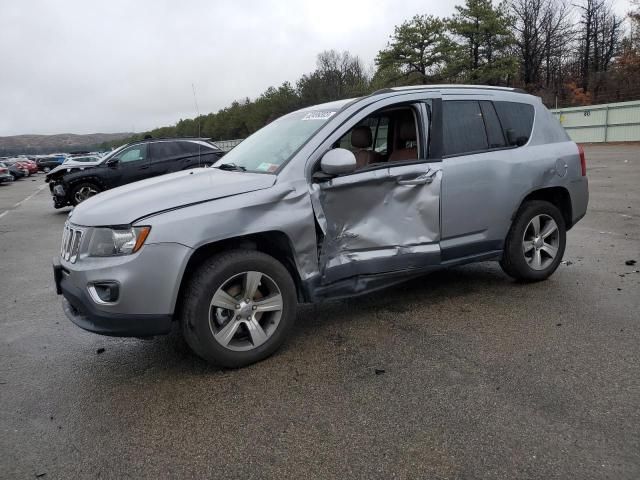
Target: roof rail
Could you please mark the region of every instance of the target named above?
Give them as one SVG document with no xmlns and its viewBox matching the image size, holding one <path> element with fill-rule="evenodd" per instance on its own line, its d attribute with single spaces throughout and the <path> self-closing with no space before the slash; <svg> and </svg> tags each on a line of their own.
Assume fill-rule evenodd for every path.
<svg viewBox="0 0 640 480">
<path fill-rule="evenodd" d="M 528 94 L 525 90 L 519 88 L 483 85 L 446 84 L 434 84 L 432 85 L 418 85 L 394 87 L 390 87 L 373 92 L 371 95 L 375 95 L 394 92 L 412 90 L 430 90 L 453 89 L 470 89 L 489 90 L 508 91 L 516 93 L 521 93 Z"/>
<path fill-rule="evenodd" d="M 213 140 L 209 137 L 153 137 L 149 138 L 144 138 L 136 140 L 133 140 L 127 143 L 128 144 L 150 141 L 163 140 L 192 140 L 209 141 Z"/>
</svg>

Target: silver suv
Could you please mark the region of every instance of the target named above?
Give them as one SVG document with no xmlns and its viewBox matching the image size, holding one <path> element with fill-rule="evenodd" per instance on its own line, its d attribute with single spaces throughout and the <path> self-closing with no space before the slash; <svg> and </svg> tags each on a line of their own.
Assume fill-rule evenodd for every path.
<svg viewBox="0 0 640 480">
<path fill-rule="evenodd" d="M 386 89 L 363 98 L 319 105 L 288 114 L 253 134 L 212 167 L 179 172 L 109 190 L 85 201 L 70 214 L 64 230 L 60 257 L 54 260 L 54 275 L 66 315 L 80 327 L 100 334 L 120 336 L 148 336 L 168 333 L 176 319 L 193 351 L 206 360 L 227 367 L 240 367 L 270 356 L 283 342 L 292 328 L 298 303 L 362 294 L 445 267 L 496 259 L 511 278 L 526 282 L 545 280 L 557 269 L 565 249 L 566 231 L 585 215 L 589 196 L 584 155 L 538 98 L 513 89 L 469 86 L 429 86 Z"/>
</svg>

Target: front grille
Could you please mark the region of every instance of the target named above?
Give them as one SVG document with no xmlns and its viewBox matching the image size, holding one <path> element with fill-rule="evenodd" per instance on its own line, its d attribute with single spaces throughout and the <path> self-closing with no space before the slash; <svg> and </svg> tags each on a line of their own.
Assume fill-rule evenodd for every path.
<svg viewBox="0 0 640 480">
<path fill-rule="evenodd" d="M 68 224 L 65 224 L 61 248 L 61 257 L 65 260 L 74 263 L 76 262 L 82 239 L 83 231 Z"/>
</svg>

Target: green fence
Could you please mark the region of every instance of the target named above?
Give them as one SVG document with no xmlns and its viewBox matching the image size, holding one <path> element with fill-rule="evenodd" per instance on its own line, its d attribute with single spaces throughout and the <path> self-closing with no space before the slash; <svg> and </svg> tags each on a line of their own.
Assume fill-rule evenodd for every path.
<svg viewBox="0 0 640 480">
<path fill-rule="evenodd" d="M 574 107 L 552 110 L 553 114 L 557 117 L 571 138 L 578 143 L 640 141 L 640 101 L 623 102 L 581 107 Z"/>
</svg>

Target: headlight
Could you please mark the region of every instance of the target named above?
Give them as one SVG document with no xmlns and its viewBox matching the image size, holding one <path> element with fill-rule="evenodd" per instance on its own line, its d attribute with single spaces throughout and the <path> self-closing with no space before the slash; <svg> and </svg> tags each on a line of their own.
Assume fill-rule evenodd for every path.
<svg viewBox="0 0 640 480">
<path fill-rule="evenodd" d="M 143 245 L 150 231 L 151 227 L 147 226 L 141 227 L 111 228 L 94 228 L 92 234 L 88 250 L 89 255 L 99 257 L 125 255 L 137 252 Z"/>
</svg>

